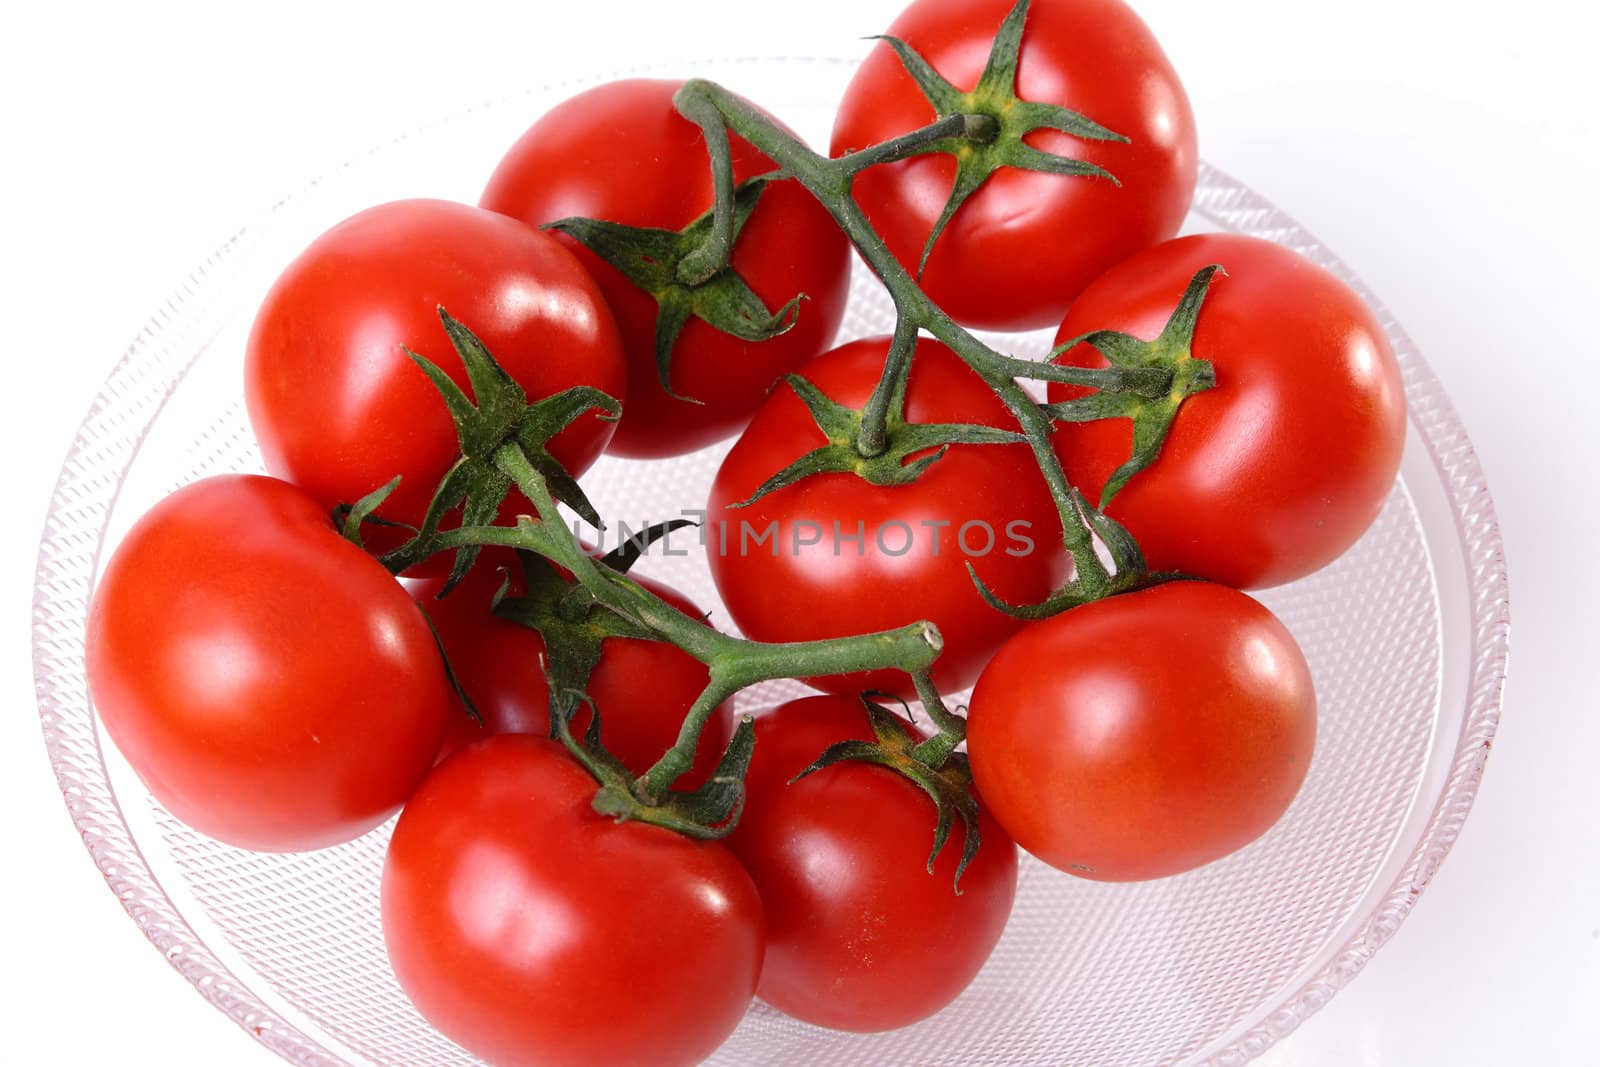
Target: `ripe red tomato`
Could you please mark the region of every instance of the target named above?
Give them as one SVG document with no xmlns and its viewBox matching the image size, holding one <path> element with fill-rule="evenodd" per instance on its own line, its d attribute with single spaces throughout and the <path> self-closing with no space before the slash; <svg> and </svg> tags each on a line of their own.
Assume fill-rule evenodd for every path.
<svg viewBox="0 0 1600 1067">
<path fill-rule="evenodd" d="M 1044 600 L 1063 573 L 1065 556 L 1054 505 L 1030 450 L 1022 444 L 956 444 L 909 486 L 875 486 L 852 473 L 823 473 L 770 493 L 744 509 L 731 506 L 748 499 L 765 480 L 825 440 L 809 411 L 790 387 L 775 389 L 725 459 L 714 482 L 708 505 L 708 547 L 712 573 L 730 615 L 746 636 L 765 641 L 801 641 L 869 632 L 930 620 L 941 630 L 945 646 L 934 666 L 934 680 L 949 693 L 969 686 L 989 656 L 1019 624 L 985 604 L 965 570 L 969 560 L 994 593 L 1013 603 Z M 906 417 L 912 422 L 981 424 L 1016 429 L 1015 419 L 983 381 L 937 340 L 919 340 L 906 389 Z M 890 342 L 879 338 L 852 342 L 824 354 L 799 371 L 833 401 L 857 407 L 866 402 L 880 375 Z M 873 689 L 913 696 L 905 675 L 887 670 L 809 680 L 827 692 L 850 693 Z M 775 523 L 775 536 L 756 542 Z"/>
<path fill-rule="evenodd" d="M 595 781 L 554 742 L 525 735 L 504 735 L 473 744 L 436 768 L 406 807 L 393 836 L 384 867 L 381 901 L 384 936 L 395 975 L 420 1012 L 437 1028 L 478 1056 L 503 1067 L 612 1067 L 619 1064 L 691 1065 L 709 1055 L 738 1024 L 755 990 L 763 947 L 761 902 L 749 877 L 726 848 L 637 821 L 617 822 L 592 811 Z"/>
<path fill-rule="evenodd" d="M 432 619 L 458 681 L 485 720 L 480 725 L 456 699 L 441 758 L 476 740 L 503 732 L 549 736 L 550 717 L 545 669 L 546 644 L 539 631 L 492 614 L 491 603 L 503 580 L 509 578 L 508 597 L 523 596 L 527 587 L 515 555 L 506 550 L 486 549 L 466 579 L 443 599 L 437 599 L 443 577 L 411 584 L 412 594 Z M 706 666 L 672 644 L 614 635 L 605 639 L 585 690 L 601 712 L 603 745 L 638 775 L 644 773 L 676 740 L 684 717 L 710 678 Z M 700 785 L 715 767 L 732 732 L 731 701 L 710 719 L 702 732 L 695 765 L 678 784 L 684 789 Z M 634 579 L 683 613 L 697 618 L 705 614 L 678 591 L 639 575 Z M 579 710 L 572 728 L 579 735 L 588 723 L 588 711 Z"/>
<path fill-rule="evenodd" d="M 960 208 L 933 248 L 922 279 L 924 290 L 959 322 L 980 328 L 1023 330 L 1056 323 L 1079 291 L 1112 264 L 1177 232 L 1192 198 L 1198 160 L 1193 115 L 1181 83 L 1153 36 L 1122 0 L 1033 0 L 1025 22 L 1016 86 L 1019 99 L 1068 107 L 1131 141 L 1086 141 L 1050 129 L 1026 135 L 1027 146 L 1099 165 L 1121 182 L 1001 168 Z M 855 180 L 854 195 L 901 263 L 913 271 L 953 186 L 957 162 L 950 154 L 930 154 L 867 169 Z M 995 34 L 1016 0 L 915 0 L 887 31 L 910 45 L 957 89 L 972 90 L 984 70 Z M 869 54 L 847 90 L 835 123 L 831 151 L 836 156 L 890 139 L 935 121 L 935 112 L 892 49 L 882 42 Z"/>
<path fill-rule="evenodd" d="M 456 432 L 444 402 L 425 374 L 401 350 L 408 347 L 441 367 L 471 395 L 464 370 L 438 318 L 440 305 L 476 334 L 532 401 L 581 384 L 595 387 L 618 400 L 625 400 L 626 370 L 616 326 L 595 282 L 558 242 L 534 229 L 479 208 L 436 200 L 407 200 L 369 208 L 325 232 L 285 269 L 258 310 L 247 348 L 245 385 L 249 415 L 269 471 L 302 487 L 325 508 L 351 503 L 400 474 L 404 479 L 377 514 L 416 525 L 439 480 L 459 454 Z M 576 477 L 598 457 L 615 426 L 589 412 L 551 441 L 551 453 Z M 370 538 L 377 547 L 391 547 L 378 526 Z"/>
<path fill-rule="evenodd" d="M 1100 600 L 1028 626 L 1001 648 L 976 685 L 969 708 L 968 747 L 974 776 L 983 799 L 1019 845 L 1054 867 L 1104 882 L 1148 879 L 1180 873 L 1231 853 L 1264 833 L 1286 810 L 1307 773 L 1315 741 L 1316 704 L 1309 667 L 1290 633 L 1269 611 L 1244 593 L 1212 583 L 1181 581 Z"/>
<path fill-rule="evenodd" d="M 610 450 L 626 456 L 657 457 L 687 453 L 730 435 L 743 425 L 777 379 L 829 345 L 842 319 L 848 290 L 851 248 L 820 203 L 795 181 L 769 183 L 735 244 L 731 264 L 772 312 L 799 294 L 807 295 L 792 330 L 762 342 L 742 341 L 695 318 L 686 323 L 673 350 L 671 381 L 675 391 L 702 404 L 672 398 L 660 385 L 655 355 L 656 301 L 609 264 L 568 236 L 558 234 L 600 284 L 622 330 L 630 367 L 630 395 Z M 671 100 L 681 81 L 624 80 L 589 89 L 547 112 L 504 156 L 481 198 L 482 206 L 538 225 L 573 216 L 602 219 L 630 226 L 679 230 L 712 209 L 713 197 L 710 165 L 702 131 L 675 111 Z M 775 169 L 768 159 L 736 136 L 730 141 L 736 181 Z"/>
<path fill-rule="evenodd" d="M 422 614 L 383 567 L 337 534 L 325 512 L 298 488 L 261 476 L 218 476 L 184 487 L 152 508 L 121 541 L 96 589 L 88 623 L 87 670 L 96 709 L 116 745 L 159 801 L 175 816 L 202 832 L 232 845 L 273 852 L 312 849 L 347 841 L 378 825 L 406 800 L 431 765 L 445 727 L 448 689 L 437 650 Z"/>
<path fill-rule="evenodd" d="M 1170 241 L 1116 266 L 1083 293 L 1057 332 L 1058 343 L 1096 329 L 1110 329 L 1149 339 L 1158 336 L 1195 272 L 1215 262 L 1227 272 L 1214 278 L 1198 316 L 1191 353 L 1214 364 L 1217 386 L 1184 401 L 1157 460 L 1137 475 L 1114 497 L 1108 511 L 1134 534 L 1154 569 L 1179 571 L 1242 588 L 1263 588 L 1294 580 L 1327 565 L 1357 540 L 1379 513 L 1395 481 L 1404 444 L 1406 414 L 1400 372 L 1380 324 L 1359 296 L 1342 281 L 1294 252 L 1268 241 L 1239 235 L 1205 234 Z M 1059 425 L 1056 448 L 1069 477 L 1094 501 L 1112 472 L 1130 456 L 1131 422 L 1120 419 Z M 1104 356 L 1085 343 L 1063 355 L 1062 363 L 1104 367 Z M 1052 401 L 1083 394 L 1083 389 L 1051 384 Z"/>
<path fill-rule="evenodd" d="M 859 762 L 841 762 L 795 782 L 789 782 L 836 741 L 873 738 L 858 698 L 820 695 L 789 702 L 757 718 L 746 808 L 728 843 L 754 879 L 766 912 L 767 946 L 758 993 L 769 1004 L 803 1021 L 842 1030 L 872 1032 L 908 1025 L 941 1010 L 968 986 L 994 949 L 1011 910 L 1017 879 L 1016 848 L 993 818 L 980 809 L 981 846 L 954 892 L 953 880 L 964 842 L 959 820 L 930 872 L 926 863 L 935 821 L 935 807 L 919 787 L 889 770 Z"/>
</svg>

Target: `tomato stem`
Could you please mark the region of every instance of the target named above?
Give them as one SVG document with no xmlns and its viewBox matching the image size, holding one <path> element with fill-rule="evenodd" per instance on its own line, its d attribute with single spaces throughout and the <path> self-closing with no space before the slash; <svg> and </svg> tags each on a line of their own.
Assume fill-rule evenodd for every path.
<svg viewBox="0 0 1600 1067">
<path fill-rule="evenodd" d="M 915 321 L 908 317 L 900 317 L 897 321 L 881 377 L 863 409 L 855 446 L 860 455 L 870 458 L 883 454 L 888 447 L 887 426 L 891 419 L 898 420 L 903 414 L 905 390 L 918 333 Z"/>
<path fill-rule="evenodd" d="M 677 280 L 684 285 L 693 286 L 702 284 L 728 266 L 736 234 L 735 217 L 731 210 L 714 213 L 711 229 L 703 244 L 685 255 L 679 262 L 677 268 Z M 727 137 L 708 138 L 706 144 L 713 170 L 719 174 L 725 174 L 730 190 L 733 186 L 733 164 L 730 144 Z M 712 107 L 711 102 L 706 100 L 692 100 L 678 106 L 702 109 Z M 693 115 L 688 115 L 692 121 L 701 121 Z"/>
<path fill-rule="evenodd" d="M 869 147 L 840 157 L 838 171 L 849 178 L 874 165 L 899 161 L 916 154 L 942 140 L 956 138 L 983 143 L 993 138 L 997 124 L 992 116 L 981 114 L 952 114 L 921 128 Z"/>
<path fill-rule="evenodd" d="M 690 769 L 697 753 L 701 732 L 718 707 L 742 687 L 718 676 L 718 672 L 713 669 L 710 681 L 687 712 L 676 741 L 645 773 L 636 779 L 635 792 L 648 801 L 662 798 L 674 782 Z"/>
<path fill-rule="evenodd" d="M 927 672 L 918 672 L 911 675 L 919 699 L 938 732 L 915 746 L 911 754 L 917 760 L 936 770 L 942 767 L 966 736 L 966 720 L 950 711 L 946 706 Z"/>
</svg>

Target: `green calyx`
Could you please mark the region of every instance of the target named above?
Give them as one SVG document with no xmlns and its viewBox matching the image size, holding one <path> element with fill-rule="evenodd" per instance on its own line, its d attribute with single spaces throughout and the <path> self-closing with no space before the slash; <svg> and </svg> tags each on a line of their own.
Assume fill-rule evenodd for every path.
<svg viewBox="0 0 1600 1067">
<path fill-rule="evenodd" d="M 693 317 L 741 340 L 759 342 L 779 336 L 795 326 L 804 294 L 798 294 L 773 313 L 728 262 L 734 243 L 773 175 L 750 178 L 736 188 L 732 215 L 721 227 L 711 210 L 680 231 L 628 226 L 603 220 L 575 217 L 550 222 L 545 228 L 563 232 L 588 248 L 656 300 L 658 307 L 654 344 L 655 363 L 660 384 L 671 397 L 696 404 L 702 401 L 676 393 L 671 382 L 672 356 L 680 332 Z"/>
<path fill-rule="evenodd" d="M 498 461 L 504 445 L 518 445 L 530 466 L 543 477 L 552 495 L 597 528 L 604 524 L 578 483 L 547 450 L 550 441 L 586 412 L 599 410 L 602 418 L 616 419 L 622 410 L 617 400 L 592 387 L 576 387 L 530 403 L 523 388 L 504 370 L 475 335 L 440 306 L 440 320 L 464 366 L 474 396 L 470 397 L 439 366 L 408 348 L 405 354 L 426 374 L 442 398 L 456 427 L 460 456 L 438 484 L 419 527 L 404 527 L 414 533 L 406 544 L 380 558 L 384 565 L 397 574 L 434 552 L 442 521 L 459 510 L 461 527 L 481 527 L 493 524 L 514 483 Z M 344 536 L 360 545 L 362 523 L 383 521 L 373 515 L 399 484 L 398 477 L 349 507 L 342 519 Z M 463 579 L 480 552 L 479 544 L 458 545 L 445 592 Z"/>
<path fill-rule="evenodd" d="M 1160 368 L 1170 373 L 1170 386 L 1158 396 L 1100 390 L 1071 400 L 1046 405 L 1046 411 L 1054 420 L 1077 422 L 1123 417 L 1133 422 L 1133 454 L 1107 479 L 1098 505 L 1102 510 L 1133 477 L 1156 460 L 1183 402 L 1190 396 L 1211 389 L 1218 383 L 1212 363 L 1192 356 L 1192 341 L 1200 310 L 1214 278 L 1224 270 L 1215 263 L 1196 272 L 1159 336 L 1151 342 L 1111 330 L 1094 331 L 1063 343 L 1050 355 L 1053 359 L 1083 342 L 1098 350 L 1113 367 Z"/>
<path fill-rule="evenodd" d="M 940 742 L 947 734 L 941 723 L 941 735 L 919 743 L 897 716 L 871 698 L 876 694 L 863 694 L 861 701 L 874 735 L 874 741 L 851 739 L 834 744 L 791 781 L 796 781 L 842 762 L 851 761 L 881 766 L 910 781 L 924 791 L 934 804 L 936 816 L 933 844 L 926 865 L 931 875 L 936 859 L 944 849 L 957 818 L 963 825 L 962 854 L 954 876 L 954 891 L 960 895 L 960 879 L 981 846 L 977 803 L 971 790 L 972 778 L 966 756 L 953 751 L 953 745 Z M 945 717 L 961 722 L 960 718 L 949 714 L 940 703 L 938 707 Z"/>
<path fill-rule="evenodd" d="M 593 811 L 620 821 L 640 821 L 665 828 L 695 839 L 710 840 L 725 836 L 735 827 L 745 804 L 746 790 L 744 781 L 754 746 L 754 721 L 749 715 L 741 718 L 715 770 L 702 787 L 691 791 L 666 790 L 660 797 L 651 797 L 643 791 L 630 771 L 600 744 L 601 711 L 583 692 L 557 688 L 552 679 L 550 689 L 551 733 L 594 778 L 600 787 L 592 801 Z M 592 713 L 582 738 L 572 735 L 571 720 L 586 705 Z"/>
<path fill-rule="evenodd" d="M 889 36 L 881 37 L 893 49 L 940 119 L 965 116 L 964 132 L 923 145 L 906 154 L 946 153 L 955 157 L 957 168 L 953 188 L 923 248 L 917 271 L 919 278 L 939 237 L 965 201 L 978 191 L 997 169 L 1008 167 L 1070 177 L 1092 177 L 1120 184 L 1112 173 L 1088 161 L 1043 151 L 1026 144 L 1024 138 L 1038 129 L 1058 130 L 1084 141 L 1112 141 L 1128 143 L 1129 139 L 1066 107 L 1019 99 L 1015 83 L 1030 0 L 1018 0 L 998 30 L 984 71 L 972 91 L 963 91 L 948 81 L 905 41 Z"/>
<path fill-rule="evenodd" d="M 1132 478 L 1156 460 L 1183 403 L 1191 396 L 1217 386 L 1213 364 L 1192 355 L 1193 336 L 1204 300 L 1215 277 L 1226 272 L 1214 263 L 1195 272 L 1159 336 L 1151 342 L 1112 330 L 1094 331 L 1058 345 L 1048 359 L 1053 360 L 1083 342 L 1099 350 L 1124 383 L 1161 382 L 1162 389 L 1099 386 L 1085 396 L 1043 406 L 1044 414 L 1056 421 L 1082 422 L 1125 417 L 1133 422 L 1133 445 L 1129 459 L 1119 466 L 1105 483 L 1098 506 L 1091 505 L 1074 487 L 1066 506 L 1091 531 L 1110 557 L 1112 568 L 1103 581 L 1086 586 L 1075 579 L 1040 603 L 1020 605 L 1005 601 L 986 586 L 969 562 L 968 573 L 984 600 L 995 609 L 1014 618 L 1033 620 L 1046 618 L 1101 597 L 1128 592 L 1174 578 L 1170 575 L 1149 573 L 1142 551 L 1128 529 L 1103 512 L 1113 498 Z"/>
<path fill-rule="evenodd" d="M 511 583 L 508 575 L 492 603 L 494 615 L 537 631 L 544 642 L 547 674 L 555 688 L 582 692 L 600 658 L 603 641 L 616 637 L 652 641 L 662 640 L 660 635 L 642 624 L 601 604 L 593 592 L 542 556 L 523 549 L 516 553 L 525 591 L 516 597 L 506 596 Z M 625 574 L 650 543 L 692 522 L 681 519 L 653 525 L 597 561 L 617 574 Z"/>
<path fill-rule="evenodd" d="M 854 474 L 873 485 L 890 486 L 912 484 L 956 444 L 1023 444 L 1027 439 L 1020 433 L 985 425 L 952 423 L 948 424 L 908 422 L 903 415 L 904 376 L 899 379 L 897 395 L 882 416 L 879 431 L 882 446 L 872 455 L 862 445 L 865 414 L 831 399 L 807 379 L 793 373 L 784 379 L 806 406 L 827 442 L 800 457 L 764 481 L 739 507 L 749 506 L 764 496 L 813 475 L 832 472 Z"/>
</svg>

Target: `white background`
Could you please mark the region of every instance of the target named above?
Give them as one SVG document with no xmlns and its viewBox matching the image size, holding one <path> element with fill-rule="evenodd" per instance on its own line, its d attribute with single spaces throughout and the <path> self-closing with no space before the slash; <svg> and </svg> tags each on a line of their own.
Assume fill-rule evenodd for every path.
<svg viewBox="0 0 1600 1067">
<path fill-rule="evenodd" d="M 1367 279 L 1400 317 L 1444 381 L 1477 444 L 1500 509 L 1512 576 L 1514 660 L 1503 724 L 1479 801 L 1456 850 L 1402 929 L 1355 984 L 1262 1062 L 1276 1067 L 1600 1062 L 1600 803 L 1595 786 L 1600 720 L 1592 675 L 1596 637 L 1596 476 L 1597 168 L 1592 36 L 1563 2 L 1532 0 L 1489 14 L 1417 0 L 1345 0 L 1337 5 L 1245 0 L 1142 0 L 1138 5 L 1186 80 L 1200 122 L 1202 154 L 1286 207 Z M 427 119 L 521 86 L 682 54 L 861 54 L 860 36 L 885 29 L 900 0 L 841 0 L 543 4 L 527 0 L 496 5 L 304 4 L 113 7 L 28 4 L 0 30 L 3 333 L 5 508 L 0 559 L 0 793 L 5 831 L 3 994 L 8 1060 L 19 1063 L 269 1064 L 276 1061 L 201 999 L 151 948 L 105 887 L 72 829 L 46 763 L 34 711 L 27 634 L 32 562 L 55 469 L 97 384 L 153 308 L 195 263 L 265 205 L 358 150 Z"/>
</svg>

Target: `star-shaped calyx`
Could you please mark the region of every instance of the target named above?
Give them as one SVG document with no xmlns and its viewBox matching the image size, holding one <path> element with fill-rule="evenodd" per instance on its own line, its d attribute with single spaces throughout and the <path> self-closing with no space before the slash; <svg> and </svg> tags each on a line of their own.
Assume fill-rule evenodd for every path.
<svg viewBox="0 0 1600 1067">
<path fill-rule="evenodd" d="M 1055 420 L 1081 422 L 1110 418 L 1127 418 L 1133 422 L 1132 455 L 1111 474 L 1103 488 L 1099 506 L 1102 510 L 1133 477 L 1156 460 L 1185 398 L 1212 388 L 1218 383 L 1212 363 L 1192 356 L 1192 340 L 1201 308 L 1215 276 L 1226 273 L 1215 263 L 1196 272 L 1159 336 L 1150 342 L 1112 329 L 1093 331 L 1058 345 L 1051 359 L 1082 343 L 1090 344 L 1114 367 L 1159 367 L 1171 373 L 1171 385 L 1164 394 L 1152 397 L 1130 392 L 1101 391 L 1045 406 Z"/>
<path fill-rule="evenodd" d="M 563 690 L 584 690 L 601 656 L 603 641 L 615 637 L 657 641 L 662 637 L 647 627 L 602 605 L 588 588 L 547 559 L 532 552 L 517 551 L 517 562 L 522 578 L 522 594 L 510 597 L 511 575 L 505 575 L 490 607 L 495 615 L 539 632 L 545 648 L 546 672 L 552 685 Z M 598 565 L 621 574 L 626 574 L 648 546 L 673 531 L 694 524 L 688 519 L 675 519 L 649 526 L 596 561 Z"/>
<path fill-rule="evenodd" d="M 835 743 L 792 780 L 796 781 L 842 762 L 861 762 L 883 767 L 903 777 L 922 789 L 934 803 L 936 816 L 933 841 L 926 868 L 932 873 L 935 861 L 947 843 L 956 818 L 963 826 L 963 850 L 954 878 L 956 893 L 960 894 L 960 879 L 981 846 L 977 803 L 971 790 L 972 776 L 964 753 L 941 752 L 937 761 L 923 762 L 918 741 L 898 717 L 873 699 L 876 694 L 862 694 L 861 702 L 874 736 L 872 741 L 851 739 Z"/>
<path fill-rule="evenodd" d="M 421 522 L 407 543 L 381 557 L 385 566 L 398 573 L 436 551 L 434 541 L 445 518 L 458 510 L 461 527 L 479 527 L 493 524 L 515 481 L 505 470 L 504 448 L 516 448 L 528 466 L 542 475 L 553 499 L 565 504 L 593 526 L 602 527 L 601 519 L 577 482 L 548 450 L 549 441 L 585 413 L 598 410 L 603 418 L 616 419 L 622 410 L 618 401 L 593 387 L 575 387 L 530 403 L 522 386 L 509 375 L 472 331 L 439 306 L 440 321 L 464 367 L 473 396 L 469 397 L 440 366 L 408 348 L 405 354 L 428 376 L 448 409 L 456 429 L 460 455 L 439 482 Z M 398 477 L 344 510 L 342 526 L 346 537 L 360 545 L 362 523 L 380 521 L 372 516 L 400 482 Z M 479 553 L 480 545 L 457 546 L 446 591 L 462 580 Z"/>
<path fill-rule="evenodd" d="M 679 334 L 692 317 L 700 319 L 717 329 L 745 341 L 762 342 L 785 333 L 796 325 L 803 294 L 797 294 L 773 313 L 725 258 L 755 208 L 772 174 L 746 180 L 735 189 L 731 229 L 719 233 L 714 211 L 707 212 L 680 231 L 632 226 L 592 218 L 572 217 L 549 223 L 546 227 L 569 235 L 624 275 L 630 282 L 656 300 L 658 309 L 654 341 L 655 364 L 660 385 L 672 397 L 694 403 L 702 401 L 676 393 L 671 383 L 672 356 Z"/>
<path fill-rule="evenodd" d="M 959 209 L 999 168 L 1008 167 L 1064 176 L 1092 177 L 1120 184 L 1114 175 L 1100 166 L 1068 156 L 1043 151 L 1023 142 L 1026 135 L 1041 129 L 1057 130 L 1086 141 L 1129 142 L 1128 138 L 1067 107 L 1018 98 L 1017 73 L 1030 0 L 1019 0 L 999 27 L 984 71 L 972 91 L 963 91 L 950 82 L 904 40 L 891 36 L 881 37 L 895 52 L 940 119 L 960 114 L 968 117 L 967 134 L 933 141 L 911 154 L 944 153 L 954 156 L 958 165 L 951 193 L 927 239 L 917 268 L 919 277 L 939 237 Z"/>
<path fill-rule="evenodd" d="M 803 376 L 792 374 L 783 379 L 805 405 L 827 441 L 796 459 L 763 482 L 750 497 L 735 506 L 746 507 L 764 496 L 813 475 L 824 473 L 851 473 L 876 486 L 910 485 L 947 453 L 952 444 L 1014 444 L 1028 441 L 1021 433 L 981 424 L 909 422 L 903 415 L 906 383 L 904 375 L 897 381 L 886 414 L 884 429 L 885 448 L 873 456 L 864 455 L 859 445 L 864 412 L 836 402 Z"/>
</svg>

